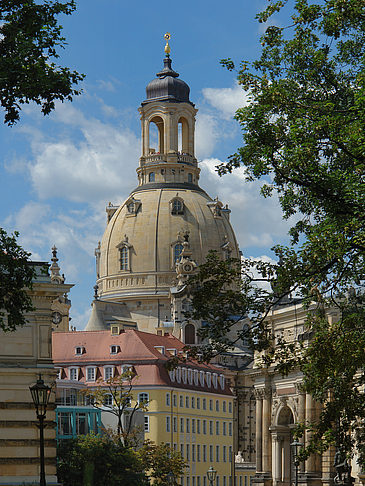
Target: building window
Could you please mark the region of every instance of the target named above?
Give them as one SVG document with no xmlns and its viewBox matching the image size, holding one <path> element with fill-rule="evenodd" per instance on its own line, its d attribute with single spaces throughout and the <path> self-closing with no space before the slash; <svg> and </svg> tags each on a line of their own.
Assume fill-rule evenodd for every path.
<svg viewBox="0 0 365 486">
<path fill-rule="evenodd" d="M 173 417 L 173 432 L 177 432 L 177 417 Z"/>
<path fill-rule="evenodd" d="M 191 400 L 191 408 L 193 408 L 194 410 L 195 406 L 195 397 L 192 397 Z"/>
<path fill-rule="evenodd" d="M 219 421 L 216 421 L 216 435 L 219 435 L 220 432 Z"/>
<path fill-rule="evenodd" d="M 190 461 L 190 445 L 188 444 L 186 444 L 186 461 Z"/>
<path fill-rule="evenodd" d="M 222 408 L 224 413 L 225 411 L 226 413 L 226 401 L 223 401 Z"/>
<path fill-rule="evenodd" d="M 197 398 L 196 403 L 197 410 L 198 409 L 200 409 L 200 398 Z"/>
<path fill-rule="evenodd" d="M 75 346 L 75 355 L 79 356 L 80 355 L 84 354 L 85 350 L 85 348 L 81 346 L 77 346 L 76 348 Z"/>
<path fill-rule="evenodd" d="M 166 406 L 170 406 L 170 393 L 166 393 Z"/>
<path fill-rule="evenodd" d="M 72 381 L 77 381 L 78 379 L 78 368 L 71 368 L 69 374 L 71 382 Z"/>
<path fill-rule="evenodd" d="M 218 386 L 218 377 L 217 373 L 213 373 L 213 385 L 216 389 Z"/>
<path fill-rule="evenodd" d="M 216 462 L 219 462 L 220 461 L 219 452 L 220 454 L 219 446 L 218 444 L 216 447 Z"/>
<path fill-rule="evenodd" d="M 145 432 L 149 432 L 150 428 L 150 424 L 149 417 L 150 416 L 146 415 L 144 417 L 144 430 Z"/>
<path fill-rule="evenodd" d="M 106 394 L 104 397 L 104 398 L 103 402 L 104 406 L 111 407 L 113 406 L 113 396 L 110 394 Z"/>
<path fill-rule="evenodd" d="M 88 367 L 87 370 L 87 381 L 95 381 L 96 377 L 96 368 L 94 367 Z"/>
<path fill-rule="evenodd" d="M 200 462 L 201 458 L 200 449 L 201 449 L 200 445 L 197 445 L 197 462 Z"/>
<path fill-rule="evenodd" d="M 199 383 L 199 372 L 196 370 L 194 370 L 194 383 L 197 387 Z"/>
<path fill-rule="evenodd" d="M 193 178 L 192 173 L 188 173 L 188 182 L 191 183 L 193 182 Z"/>
<path fill-rule="evenodd" d="M 119 351 L 119 346 L 117 345 L 111 345 L 110 348 L 110 354 L 117 354 Z M 119 334 L 119 328 L 117 333 Z"/>
<path fill-rule="evenodd" d="M 216 400 L 216 411 L 219 412 L 219 400 Z"/>
<path fill-rule="evenodd" d="M 180 395 L 179 400 L 180 407 L 183 408 L 184 404 L 184 402 L 183 395 Z"/>
<path fill-rule="evenodd" d="M 176 264 L 180 259 L 181 253 L 183 249 L 183 245 L 179 243 L 174 246 L 174 256 L 173 254 L 174 264 Z"/>
<path fill-rule="evenodd" d="M 125 271 L 129 269 L 129 248 L 126 246 L 122 246 L 124 247 L 120 248 L 120 270 L 121 270 Z"/>
<path fill-rule="evenodd" d="M 213 445 L 210 445 L 209 448 L 209 461 L 212 462 L 214 461 L 213 452 Z"/>
<path fill-rule="evenodd" d="M 220 385 L 223 390 L 225 387 L 225 378 L 223 374 L 221 374 L 219 378 Z"/>
<path fill-rule="evenodd" d="M 203 448 L 203 462 L 206 462 L 207 460 L 207 447 L 204 443 Z"/>
<path fill-rule="evenodd" d="M 177 396 L 175 393 L 173 396 L 173 406 L 176 407 L 177 407 Z"/>
<path fill-rule="evenodd" d="M 182 377 L 183 383 L 186 383 L 187 375 L 187 370 L 186 368 L 182 368 Z"/>
<path fill-rule="evenodd" d="M 181 369 L 179 366 L 176 370 L 176 380 L 179 384 L 181 381 Z"/>
<path fill-rule="evenodd" d="M 229 425 L 229 436 L 232 436 L 232 422 L 230 422 Z"/>
<path fill-rule="evenodd" d="M 58 415 L 58 434 L 61 436 L 72 436 L 72 414 L 69 412 L 59 412 Z"/>
<path fill-rule="evenodd" d="M 183 433 L 184 431 L 184 418 L 180 418 L 180 432 Z"/>
<path fill-rule="evenodd" d="M 205 375 L 204 371 L 200 371 L 199 373 L 200 377 L 200 385 L 203 386 L 204 386 L 204 375 Z"/>
<path fill-rule="evenodd" d="M 180 453 L 182 458 L 184 458 L 184 444 L 180 444 Z"/>
<path fill-rule="evenodd" d="M 197 419 L 197 434 L 200 434 L 200 419 Z"/>
<path fill-rule="evenodd" d="M 186 325 L 184 329 L 185 341 L 184 339 L 185 344 L 195 344 L 196 340 L 195 326 L 192 324 L 190 323 Z M 196 385 L 198 384 L 197 382 Z"/>
<path fill-rule="evenodd" d="M 192 462 L 195 462 L 196 460 L 195 450 L 196 450 L 195 444 L 193 444 L 192 447 Z"/>
<path fill-rule="evenodd" d="M 171 431 L 171 427 L 170 416 L 166 416 L 166 432 L 170 432 Z"/>
<path fill-rule="evenodd" d="M 190 419 L 188 418 L 186 418 L 186 433 L 190 433 Z"/>
<path fill-rule="evenodd" d="M 149 176 L 149 182 L 155 182 L 155 174 L 154 172 L 150 172 L 148 178 Z"/>
<path fill-rule="evenodd" d="M 184 214 L 184 206 L 183 202 L 179 199 L 173 199 L 171 203 L 171 214 L 175 215 L 179 215 Z"/>
<path fill-rule="evenodd" d="M 149 394 L 145 392 L 138 394 L 138 400 L 139 404 L 147 404 L 149 400 Z"/>
<path fill-rule="evenodd" d="M 227 434 L 227 423 L 225 422 L 223 422 L 223 435 L 226 436 Z"/>
<path fill-rule="evenodd" d="M 211 374 L 210 372 L 206 372 L 206 382 L 208 387 L 211 387 Z"/>
<path fill-rule="evenodd" d="M 213 421 L 209 421 L 209 431 L 210 435 L 213 435 Z"/>
<path fill-rule="evenodd" d="M 203 410 L 206 410 L 206 400 L 207 399 L 203 398 L 202 402 L 203 408 L 202 406 Z"/>
<path fill-rule="evenodd" d="M 105 381 L 110 379 L 113 378 L 114 370 L 115 369 L 111 366 L 106 366 L 104 369 L 104 377 Z"/>
<path fill-rule="evenodd" d="M 192 384 L 192 370 L 190 369 L 188 369 L 188 380 L 189 384 Z"/>
<path fill-rule="evenodd" d="M 207 421 L 205 420 L 203 420 L 203 434 L 206 434 L 207 432 Z"/>
<path fill-rule="evenodd" d="M 222 453 L 223 458 L 223 462 L 227 462 L 227 448 L 224 444 L 223 449 L 223 455 Z"/>
<path fill-rule="evenodd" d="M 189 408 L 189 398 L 190 397 L 186 396 L 185 403 L 185 407 L 188 408 Z"/>
<path fill-rule="evenodd" d="M 228 406 L 229 405 L 228 409 L 230 414 L 231 412 L 232 414 L 232 402 L 229 402 Z"/>
<path fill-rule="evenodd" d="M 213 401 L 211 398 L 209 401 L 209 410 L 212 411 L 213 411 Z"/>
<path fill-rule="evenodd" d="M 196 426 L 195 428 L 196 423 L 195 419 L 192 419 L 192 433 L 195 434 L 196 430 Z"/>
</svg>

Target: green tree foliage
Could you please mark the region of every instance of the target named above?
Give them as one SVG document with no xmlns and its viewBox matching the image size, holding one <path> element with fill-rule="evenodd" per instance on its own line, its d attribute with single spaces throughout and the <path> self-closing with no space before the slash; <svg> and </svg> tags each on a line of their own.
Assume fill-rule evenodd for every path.
<svg viewBox="0 0 365 486">
<path fill-rule="evenodd" d="M 125 447 L 137 446 L 140 436 L 141 428 L 135 424 L 136 413 L 147 411 L 148 402 L 139 402 L 133 393 L 133 385 L 138 378 L 133 370 L 125 370 L 124 372 L 105 381 L 101 379 L 98 380 L 96 388 L 84 390 L 84 394 L 89 398 L 93 406 L 113 415 L 117 418 L 117 437 Z"/>
<path fill-rule="evenodd" d="M 73 96 L 81 93 L 73 87 L 82 80 L 84 76 L 66 67 L 58 66 L 55 61 L 59 56 L 59 49 L 65 47 L 65 38 L 61 36 L 62 27 L 58 24 L 57 17 L 60 14 L 70 15 L 76 8 L 74 0 L 66 1 L 44 0 L 40 2 L 33 0 L 2 0 L 0 6 L 0 96 L 1 104 L 5 112 L 4 122 L 11 126 L 18 121 L 21 105 L 32 101 L 40 105 L 44 116 L 54 109 L 55 100 L 72 100 Z"/>
<path fill-rule="evenodd" d="M 278 260 L 278 265 L 244 260 L 242 271 L 238 262 L 221 262 L 213 257 L 194 279 L 193 317 L 209 321 L 202 333 L 213 341 L 205 350 L 208 357 L 230 344 L 225 339 L 225 332 L 239 316 L 248 315 L 252 321 L 251 343 L 254 348 L 267 349 L 266 366 L 278 361 L 282 373 L 299 367 L 304 374 L 304 389 L 324 406 L 319 422 L 313 424 L 312 441 L 306 452 L 321 451 L 336 442 L 345 452 L 352 453 L 355 439 L 364 436 L 365 403 L 363 390 L 365 358 L 364 263 L 365 235 L 365 3 L 357 0 L 325 0 L 319 3 L 307 0 L 291 2 L 270 0 L 267 9 L 258 15 L 259 22 L 269 22 L 273 13 L 279 15 L 292 8 L 291 25 L 285 27 L 269 26 L 261 39 L 262 49 L 260 57 L 252 63 L 242 61 L 237 70 L 238 82 L 248 94 L 249 103 L 235 113 L 243 132 L 243 146 L 217 169 L 221 175 L 244 166 L 247 181 L 262 180 L 262 196 L 278 195 L 284 218 L 294 217 L 296 222 L 290 230 L 291 245 L 273 247 Z M 273 341 L 265 317 L 272 306 L 291 294 L 299 298 L 311 308 L 307 322 L 308 332 L 312 337 L 309 347 Z M 341 313 L 340 321 L 330 324 L 325 317 L 325 308 L 336 307 Z M 361 464 L 365 464 L 365 442 L 358 440 Z M 237 69 L 230 58 L 221 62 L 230 70 Z M 260 280 L 271 284 L 271 291 L 257 286 Z"/>
<path fill-rule="evenodd" d="M 162 443 L 157 445 L 151 441 L 145 441 L 142 447 L 137 452 L 142 461 L 147 472 L 152 481 L 153 485 L 167 486 L 167 476 L 171 471 L 177 479 L 184 474 L 186 463 L 179 452 L 173 450 L 168 444 Z"/>
<path fill-rule="evenodd" d="M 9 235 L 0 227 L 0 329 L 4 331 L 14 331 L 17 326 L 22 326 L 27 322 L 24 313 L 33 310 L 32 302 L 27 290 L 31 287 L 34 274 L 34 269 L 29 263 L 29 258 L 30 254 L 24 251 L 18 244 L 16 239 L 19 234 Z"/>
<path fill-rule="evenodd" d="M 116 486 L 122 484 L 133 486 L 146 486 L 149 484 L 143 471 L 144 467 L 142 462 L 139 457 L 132 449 L 126 448 L 118 441 L 114 441 L 106 435 L 100 436 L 91 434 L 84 436 L 80 436 L 75 439 L 68 439 L 60 442 L 57 453 L 58 461 L 57 469 L 58 479 L 64 486 L 86 485 L 91 484 L 94 486 Z"/>
</svg>

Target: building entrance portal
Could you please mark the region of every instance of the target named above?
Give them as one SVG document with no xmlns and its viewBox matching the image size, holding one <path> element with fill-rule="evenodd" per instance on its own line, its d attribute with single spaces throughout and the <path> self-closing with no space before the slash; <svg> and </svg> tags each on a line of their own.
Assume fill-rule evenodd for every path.
<svg viewBox="0 0 365 486">
<path fill-rule="evenodd" d="M 294 461 L 293 459 L 290 445 L 292 440 L 292 431 L 294 424 L 294 418 L 292 412 L 288 406 L 284 406 L 279 412 L 277 418 L 276 425 L 271 427 L 272 440 L 273 474 L 273 486 L 289 486 L 293 483 L 294 473 Z"/>
</svg>

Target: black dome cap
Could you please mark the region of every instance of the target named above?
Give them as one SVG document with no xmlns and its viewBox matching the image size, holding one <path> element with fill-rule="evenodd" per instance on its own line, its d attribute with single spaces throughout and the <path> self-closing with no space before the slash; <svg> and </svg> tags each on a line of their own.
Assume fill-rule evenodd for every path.
<svg viewBox="0 0 365 486">
<path fill-rule="evenodd" d="M 191 103 L 189 99 L 190 88 L 184 81 L 176 78 L 180 75 L 171 68 L 171 58 L 167 57 L 164 60 L 164 68 L 157 74 L 157 78 L 154 79 L 147 85 L 146 90 L 147 99 L 141 104 L 159 100 L 175 102 L 186 102 Z"/>
</svg>

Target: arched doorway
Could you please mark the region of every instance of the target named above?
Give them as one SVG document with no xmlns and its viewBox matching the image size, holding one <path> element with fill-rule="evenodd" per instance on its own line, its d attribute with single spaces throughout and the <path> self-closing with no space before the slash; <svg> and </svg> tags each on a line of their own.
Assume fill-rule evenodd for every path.
<svg viewBox="0 0 365 486">
<path fill-rule="evenodd" d="M 185 338 L 185 344 L 195 344 L 195 340 L 196 338 L 195 333 L 195 329 L 194 325 L 189 323 L 189 324 L 186 325 L 184 330 Z"/>
<path fill-rule="evenodd" d="M 293 479 L 293 469 L 291 449 L 290 443 L 292 438 L 291 434 L 294 424 L 294 417 L 290 408 L 286 405 L 279 410 L 275 426 L 271 427 L 272 436 L 273 458 L 273 482 L 274 486 L 290 486 Z"/>
</svg>

